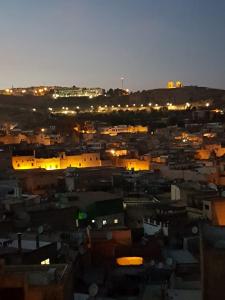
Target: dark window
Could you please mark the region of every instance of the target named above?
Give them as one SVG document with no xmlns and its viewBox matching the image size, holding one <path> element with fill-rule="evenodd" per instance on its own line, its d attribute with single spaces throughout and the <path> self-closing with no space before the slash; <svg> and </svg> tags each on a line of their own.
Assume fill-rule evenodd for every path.
<svg viewBox="0 0 225 300">
<path fill-rule="evenodd" d="M 20 167 L 20 164 L 17 164 L 17 167 Z"/>
<path fill-rule="evenodd" d="M 205 209 L 208 210 L 209 210 L 209 205 L 205 205 Z"/>
</svg>

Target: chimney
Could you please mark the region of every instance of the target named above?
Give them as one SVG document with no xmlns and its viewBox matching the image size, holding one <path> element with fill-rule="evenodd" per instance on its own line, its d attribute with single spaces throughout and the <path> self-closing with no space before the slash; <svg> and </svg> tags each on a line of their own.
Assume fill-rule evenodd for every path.
<svg viewBox="0 0 225 300">
<path fill-rule="evenodd" d="M 22 233 L 17 233 L 18 241 L 18 251 L 21 252 L 22 250 Z"/>
<path fill-rule="evenodd" d="M 36 248 L 37 250 L 40 246 L 39 235 L 37 233 L 36 240 Z"/>
</svg>

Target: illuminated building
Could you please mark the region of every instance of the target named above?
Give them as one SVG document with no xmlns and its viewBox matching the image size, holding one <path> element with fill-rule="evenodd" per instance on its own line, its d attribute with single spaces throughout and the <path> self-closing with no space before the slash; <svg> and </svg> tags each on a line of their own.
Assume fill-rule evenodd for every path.
<svg viewBox="0 0 225 300">
<path fill-rule="evenodd" d="M 120 167 L 124 168 L 128 170 L 139 171 L 146 171 L 150 170 L 150 165 L 149 160 L 145 160 L 134 158 L 118 158 L 115 163 L 116 163 L 116 167 Z"/>
<path fill-rule="evenodd" d="M 175 83 L 173 81 L 169 81 L 167 84 L 167 88 L 170 89 L 175 88 Z"/>
<path fill-rule="evenodd" d="M 110 149 L 105 151 L 107 152 L 105 153 L 108 153 L 113 156 L 116 157 L 122 156 L 126 156 L 128 153 L 127 149 Z"/>
<path fill-rule="evenodd" d="M 133 126 L 129 125 L 117 125 L 119 126 L 108 127 L 104 127 L 100 129 L 100 134 L 104 134 L 108 135 L 115 136 L 121 133 L 128 133 L 132 134 L 139 133 L 147 133 L 148 131 L 148 127 L 146 126 L 137 125 Z"/>
<path fill-rule="evenodd" d="M 116 261 L 119 266 L 139 266 L 143 264 L 143 258 L 141 257 L 120 257 L 122 258 L 117 258 L 117 260 Z"/>
<path fill-rule="evenodd" d="M 183 83 L 180 81 L 176 81 L 175 85 L 177 89 L 178 88 L 182 88 L 183 87 Z"/>
<path fill-rule="evenodd" d="M 0 94 L 8 95 L 19 96 L 31 95 L 38 96 L 43 96 L 49 93 L 49 91 L 54 87 L 38 86 L 37 87 L 33 87 L 23 88 L 25 87 L 17 88 L 12 88 L 10 89 L 8 88 L 2 91 L 0 91 Z"/>
<path fill-rule="evenodd" d="M 12 155 L 12 163 L 13 169 L 18 170 L 36 169 L 55 170 L 65 169 L 69 167 L 81 168 L 94 167 L 101 167 L 100 153 L 84 153 L 76 155 L 66 155 L 64 151 L 63 153 L 59 153 L 56 157 L 36 157 L 34 153 L 30 155 Z"/>
<path fill-rule="evenodd" d="M 89 97 L 90 99 L 93 98 L 103 95 L 104 93 L 103 89 L 99 88 L 83 88 L 75 87 L 75 86 L 70 88 L 68 87 L 63 87 L 55 89 L 54 90 L 53 98 L 58 99 L 56 98 L 61 98 L 66 97 L 64 98 L 71 97 Z"/>
<path fill-rule="evenodd" d="M 180 81 L 175 81 L 177 82 L 172 81 L 168 81 L 167 86 L 168 89 L 178 88 L 182 88 L 183 87 L 183 83 Z"/>
</svg>

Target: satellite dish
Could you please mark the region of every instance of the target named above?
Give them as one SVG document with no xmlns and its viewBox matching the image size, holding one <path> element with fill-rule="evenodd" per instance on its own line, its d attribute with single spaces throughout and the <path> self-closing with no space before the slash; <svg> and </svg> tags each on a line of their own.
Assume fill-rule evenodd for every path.
<svg viewBox="0 0 225 300">
<path fill-rule="evenodd" d="M 97 284 L 93 283 L 89 286 L 89 293 L 90 297 L 95 297 L 96 296 L 98 292 L 98 288 Z"/>
<path fill-rule="evenodd" d="M 106 236 L 107 240 L 112 240 L 112 231 L 111 233 L 110 231 L 106 233 Z"/>
<path fill-rule="evenodd" d="M 171 266 L 173 265 L 173 259 L 170 257 L 169 256 L 166 260 L 166 265 Z"/>
<path fill-rule="evenodd" d="M 38 230 L 38 234 L 42 234 L 44 230 L 43 226 L 41 226 L 43 225 L 39 226 L 37 232 Z"/>
<path fill-rule="evenodd" d="M 155 265 L 155 261 L 153 260 L 151 260 L 150 263 L 151 266 L 154 266 Z"/>
<path fill-rule="evenodd" d="M 157 266 L 158 269 L 163 269 L 164 265 L 162 262 L 159 262 Z"/>
<path fill-rule="evenodd" d="M 212 183 L 210 183 L 209 182 L 208 187 L 214 190 L 218 191 L 216 184 Z"/>
<path fill-rule="evenodd" d="M 198 232 L 198 227 L 197 226 L 193 226 L 192 228 L 192 232 L 193 234 L 197 234 Z"/>
</svg>

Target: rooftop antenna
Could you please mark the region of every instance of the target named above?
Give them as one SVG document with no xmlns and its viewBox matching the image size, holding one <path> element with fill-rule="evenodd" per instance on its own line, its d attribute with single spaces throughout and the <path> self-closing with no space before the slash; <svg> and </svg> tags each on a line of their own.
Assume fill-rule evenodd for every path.
<svg viewBox="0 0 225 300">
<path fill-rule="evenodd" d="M 121 77 L 121 87 L 123 91 L 124 89 L 124 77 Z"/>
</svg>

